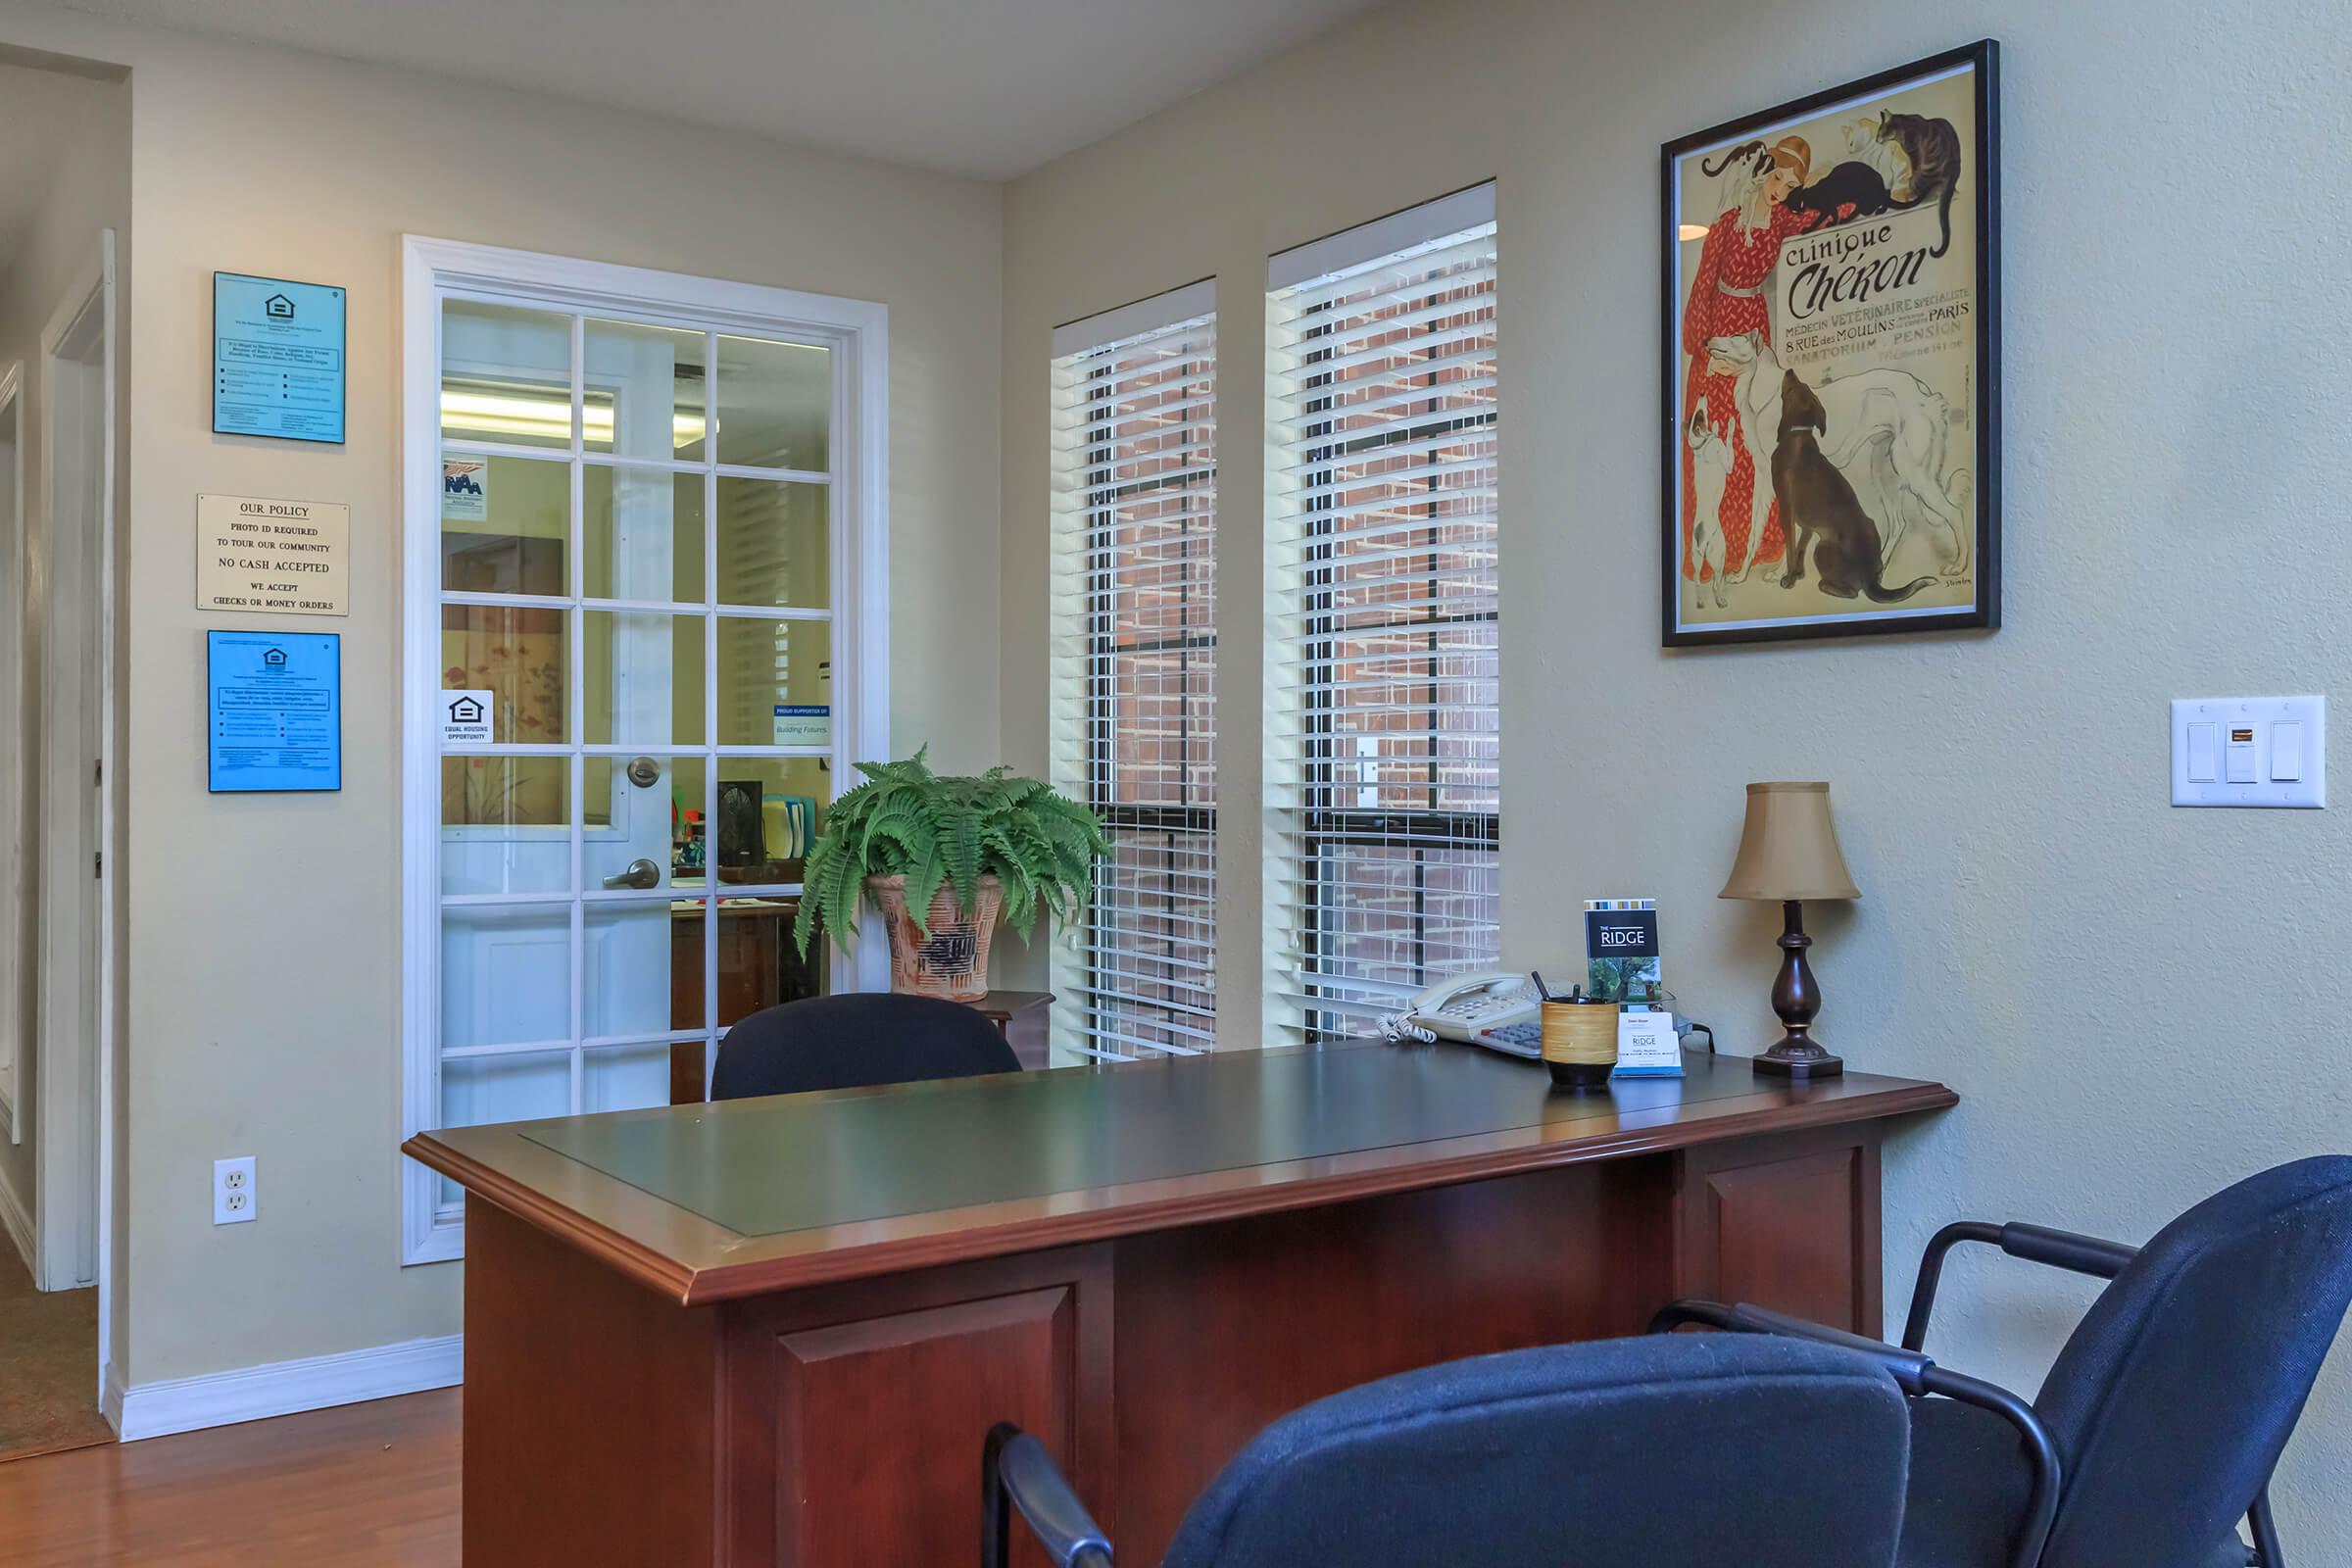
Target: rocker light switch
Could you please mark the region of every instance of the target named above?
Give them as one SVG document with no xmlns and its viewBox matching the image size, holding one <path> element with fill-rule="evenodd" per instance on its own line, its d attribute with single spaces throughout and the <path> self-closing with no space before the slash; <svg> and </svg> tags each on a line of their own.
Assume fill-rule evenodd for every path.
<svg viewBox="0 0 2352 1568">
<path fill-rule="evenodd" d="M 2188 724 L 2186 740 L 2187 756 L 2185 777 L 2190 782 L 2210 783 L 2218 781 L 2218 724 L 2200 721 Z"/>
<path fill-rule="evenodd" d="M 2293 782 L 2301 779 L 2303 724 L 2297 719 L 2274 722 L 2271 728 L 2271 780 L 2278 782 Z"/>
<path fill-rule="evenodd" d="M 2172 703 L 2172 804 L 2182 807 L 2320 808 L 2326 807 L 2326 700 L 2322 695 L 2284 697 L 2183 699 Z"/>
</svg>

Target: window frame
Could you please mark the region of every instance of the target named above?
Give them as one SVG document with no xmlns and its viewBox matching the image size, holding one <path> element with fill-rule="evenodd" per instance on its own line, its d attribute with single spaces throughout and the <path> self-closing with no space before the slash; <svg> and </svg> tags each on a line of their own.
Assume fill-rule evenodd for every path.
<svg viewBox="0 0 2352 1568">
<path fill-rule="evenodd" d="M 1290 513 L 1269 486 L 1268 546 L 1301 553 L 1295 572 L 1306 612 L 1280 643 L 1297 646 L 1308 666 L 1328 669 L 1341 658 L 1340 645 L 1384 633 L 1430 632 L 1424 681 L 1433 692 L 1448 677 L 1438 668 L 1446 629 L 1473 625 L 1496 626 L 1496 680 L 1500 680 L 1500 582 L 1489 608 L 1439 612 L 1442 542 L 1436 535 L 1451 520 L 1434 512 L 1446 493 L 1433 487 L 1425 568 L 1415 575 L 1428 587 L 1429 612 L 1383 622 L 1337 621 L 1333 509 L 1343 468 L 1397 435 L 1385 428 L 1352 441 L 1333 428 L 1347 410 L 1316 390 L 1337 384 L 1312 370 L 1318 357 L 1312 308 L 1290 318 L 1301 377 L 1294 414 L 1282 408 L 1274 316 L 1292 290 L 1358 266 L 1398 263 L 1453 234 L 1495 223 L 1491 182 L 1391 215 L 1269 259 L 1269 430 L 1291 427 L 1301 490 L 1323 491 Z M 1281 771 L 1295 771 L 1302 796 L 1296 808 L 1277 808 L 1267 836 L 1270 859 L 1295 865 L 1304 894 L 1286 922 L 1268 900 L 1269 954 L 1295 956 L 1301 973 L 1288 1006 L 1293 1032 L 1310 1046 L 1362 1035 L 1361 1014 L 1315 1004 L 1329 989 L 1317 964 L 1332 938 L 1332 851 L 1347 847 L 1484 852 L 1500 859 L 1500 810 L 1420 809 L 1326 805 L 1345 787 L 1329 680 L 1309 681 L 1279 695 L 1298 720 L 1281 748 L 1268 747 L 1269 801 L 1276 799 Z M 1425 986 L 1440 978 L 1429 970 L 1428 857 L 1416 852 L 1412 863 L 1413 904 L 1405 943 Z M 1499 400 L 1485 411 L 1410 427 L 1415 442 L 1500 425 Z M 1433 335 L 1445 330 L 1446 281 L 1433 277 L 1428 293 L 1398 301 Z M 1428 783 L 1434 802 L 1443 786 L 1433 746 Z M 1443 734 L 1433 695 L 1426 734 Z M 1295 847 L 1287 856 L 1272 852 L 1279 843 Z M 1282 666 L 1270 654 L 1268 671 Z"/>
<path fill-rule="evenodd" d="M 1118 643 L 1103 605 L 1118 568 L 1101 535 L 1115 523 L 1099 497 L 1072 507 L 1070 518 L 1054 529 L 1054 549 L 1079 555 L 1085 586 L 1076 613 L 1079 670 L 1054 682 L 1077 699 L 1079 738 L 1055 737 L 1055 783 L 1076 792 L 1102 817 L 1108 834 L 1154 835 L 1173 854 L 1180 835 L 1204 847 L 1210 894 L 1210 981 L 1201 990 L 1214 999 L 1216 943 L 1213 915 L 1219 844 L 1219 802 L 1191 804 L 1195 769 L 1189 761 L 1179 766 L 1179 804 L 1120 805 L 1115 799 L 1116 742 L 1112 656 L 1175 655 L 1188 665 L 1197 657 L 1208 664 L 1208 768 L 1214 771 L 1216 683 L 1220 635 L 1215 607 L 1218 544 L 1215 491 L 1218 477 L 1217 299 L 1212 277 L 1056 328 L 1052 351 L 1055 367 L 1077 355 L 1109 351 L 1151 336 L 1189 327 L 1208 338 L 1208 394 L 1204 433 L 1211 456 L 1206 491 L 1211 512 L 1200 536 L 1205 546 L 1210 612 L 1205 627 L 1127 644 Z M 1148 1004 L 1190 1015 L 1206 1039 L 1196 1045 L 1134 1041 L 1106 1044 L 1100 1036 L 1096 1000 L 1120 993 L 1117 985 L 1104 981 L 1100 897 L 1055 953 L 1055 989 L 1070 997 L 1054 1008 L 1062 1033 L 1080 1042 L 1067 1049 L 1081 1059 L 1116 1062 L 1207 1053 L 1214 1050 L 1215 1011 L 1165 1001 Z M 1097 474 L 1116 464 L 1114 448 L 1090 442 L 1068 466 L 1082 496 L 1092 495 Z M 1180 721 L 1189 733 L 1195 704 L 1180 680 Z M 1164 898 L 1165 913 L 1174 918 L 1181 908 L 1172 889 Z M 1135 481 L 1144 492 L 1163 487 L 1162 476 Z M 1081 431 L 1095 423 L 1081 416 Z M 1105 861 L 1097 860 L 1098 884 Z"/>
<path fill-rule="evenodd" d="M 838 519 L 831 601 L 834 730 L 830 758 L 837 780 L 857 759 L 880 755 L 888 740 L 887 308 L 875 303 L 413 235 L 403 237 L 403 514 L 404 521 L 402 1138 L 436 1129 L 441 1118 L 440 956 L 445 899 L 440 884 L 441 750 L 438 730 L 441 584 L 441 306 L 444 299 L 465 298 L 727 333 L 821 341 L 835 355 L 834 439 L 829 460 L 832 514 Z M 464 1255 L 463 1214 L 440 1205 L 435 1173 L 403 1160 L 401 1263 L 451 1261 Z M 832 982 L 836 990 L 884 989 L 887 956 L 876 932 L 868 931 L 853 957 L 834 953 Z M 662 463 L 642 461 L 612 466 L 657 470 Z M 468 441 L 461 446 L 502 452 L 498 443 Z M 628 602 L 598 599 L 595 609 L 624 608 Z M 777 620 L 817 617 L 777 610 Z"/>
</svg>

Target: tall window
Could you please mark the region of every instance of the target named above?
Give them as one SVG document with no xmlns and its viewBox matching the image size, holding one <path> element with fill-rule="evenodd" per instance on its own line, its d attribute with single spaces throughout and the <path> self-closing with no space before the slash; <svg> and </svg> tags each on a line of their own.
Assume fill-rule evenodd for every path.
<svg viewBox="0 0 2352 1568">
<path fill-rule="evenodd" d="M 1496 236 L 1491 184 L 1275 256 L 1269 268 L 1268 720 L 1266 887 L 1269 1025 L 1305 1041 L 1360 1032 L 1439 975 L 1498 965 L 1498 734 Z"/>
<path fill-rule="evenodd" d="M 846 961 L 802 963 L 789 936 L 807 852 L 854 758 L 876 755 L 883 725 L 880 413 L 883 311 L 854 302 L 411 238 L 407 299 L 406 1125 L 413 1131 L 645 1106 L 699 1095 L 716 1042 L 742 1015 L 853 978 Z M 404 1204 L 408 1260 L 455 1256 L 463 1215 L 455 1189 L 412 1165 Z"/>
<path fill-rule="evenodd" d="M 1201 1052 L 1213 1048 L 1215 1002 L 1215 323 L 1213 282 L 1203 282 L 1057 330 L 1054 350 L 1055 781 L 1104 816 L 1115 852 L 1098 866 L 1098 893 L 1086 921 L 1055 958 L 1062 1038 L 1099 1060 Z"/>
</svg>

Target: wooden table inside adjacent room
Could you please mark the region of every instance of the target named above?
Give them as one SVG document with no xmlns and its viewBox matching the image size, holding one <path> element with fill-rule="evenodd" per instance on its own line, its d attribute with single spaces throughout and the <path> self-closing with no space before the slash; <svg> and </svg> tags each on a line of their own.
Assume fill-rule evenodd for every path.
<svg viewBox="0 0 2352 1568">
<path fill-rule="evenodd" d="M 1620 1082 L 1607 1094 L 1555 1095 L 1542 1066 L 1462 1048 L 1363 1046 L 1242 1053 L 581 1117 L 419 1135 L 404 1150 L 467 1190 L 466 1497 L 467 1560 L 501 1563 L 808 1564 L 960 1561 L 973 1550 L 979 1442 L 994 1420 L 1019 1421 L 1054 1449 L 1127 1556 L 1153 1561 L 1194 1494 L 1258 1426 L 1298 1403 L 1394 1370 L 1517 1346 L 1637 1333 L 1659 1304 L 1686 1294 L 1754 1300 L 1874 1334 L 1880 1326 L 1879 1148 L 1886 1119 L 1957 1103 L 1944 1086 L 1856 1073 L 1809 1085 L 1754 1078 L 1744 1058 L 1689 1055 L 1687 1078 Z"/>
</svg>

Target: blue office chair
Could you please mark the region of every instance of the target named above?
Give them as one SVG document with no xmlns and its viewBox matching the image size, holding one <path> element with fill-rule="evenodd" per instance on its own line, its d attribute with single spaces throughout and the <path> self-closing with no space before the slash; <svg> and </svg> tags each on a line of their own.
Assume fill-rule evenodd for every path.
<svg viewBox="0 0 2352 1568">
<path fill-rule="evenodd" d="M 734 1025 L 722 1041 L 712 1072 L 710 1096 L 713 1101 L 1018 1071 L 1019 1059 L 996 1024 L 972 1007 L 934 998 L 870 992 L 805 999 L 757 1011 Z"/>
<path fill-rule="evenodd" d="M 1430 1568 L 1438 1564 L 1524 1568 L 1889 1568 L 1898 1542 L 1905 1474 L 1905 1404 L 1895 1385 L 1870 1358 L 1795 1342 L 1706 1336 L 1625 1340 L 1515 1351 L 1439 1365 L 1358 1387 L 1285 1415 L 1245 1446 L 1193 1504 L 1163 1561 L 1166 1568 Z M 1038 1440 L 1002 1425 L 988 1436 L 983 1460 L 983 1568 L 1004 1568 L 1014 1508 L 1063 1568 L 1109 1568 L 1112 1549 Z"/>
<path fill-rule="evenodd" d="M 1901 1350 L 1876 1346 L 1913 1396 L 1911 1479 L 1899 1568 L 2284 1568 L 2266 1486 L 2352 1300 L 2352 1156 L 2302 1159 L 2252 1177 L 2192 1207 L 2139 1249 L 2024 1224 L 1956 1223 L 1936 1235 L 1924 1257 Z M 1961 1403 L 1928 1396 L 1951 1374 L 1924 1354 L 1925 1340 L 1945 1254 L 1961 1242 L 1989 1243 L 2015 1257 L 2110 1280 L 2053 1365 L 2035 1401 Z M 1856 1345 L 1850 1336 L 1754 1307 L 1682 1301 L 1660 1313 L 1659 1328 L 1688 1323 Z M 2255 1544 L 2249 1551 L 2234 1526 L 2246 1514 Z"/>
</svg>

